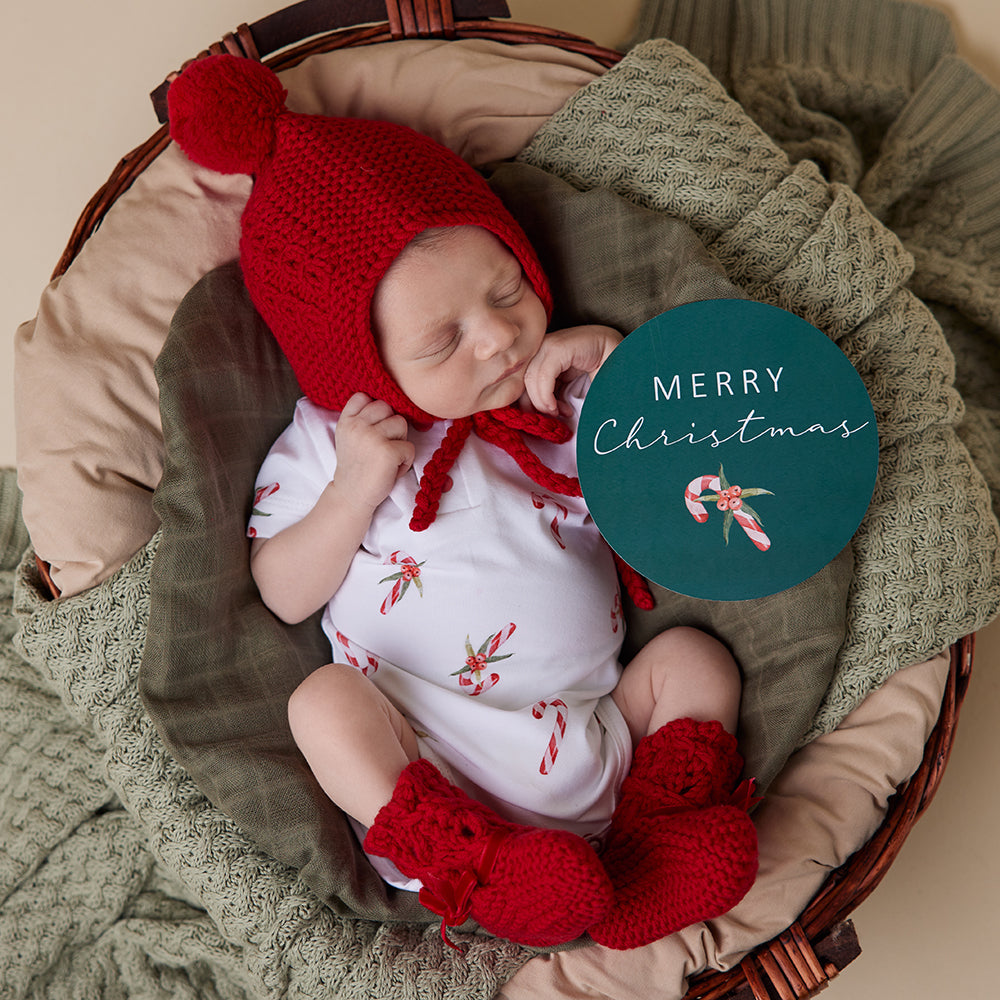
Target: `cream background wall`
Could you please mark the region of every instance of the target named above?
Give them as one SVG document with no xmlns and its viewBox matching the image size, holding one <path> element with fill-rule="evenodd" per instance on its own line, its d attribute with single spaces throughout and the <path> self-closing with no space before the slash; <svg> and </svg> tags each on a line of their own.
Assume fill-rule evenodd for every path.
<svg viewBox="0 0 1000 1000">
<path fill-rule="evenodd" d="M 46 3 L 18 3 L 5 14 L 5 50 L 0 69 L 0 133 L 3 137 L 0 231 L 0 466 L 14 465 L 12 344 L 16 326 L 31 317 L 80 210 L 123 153 L 142 142 L 156 128 L 147 94 L 169 70 L 243 21 L 252 22 L 275 9 L 282 0 L 173 0 L 168 6 L 153 0 L 50 0 Z M 980 634 L 974 673 L 953 756 L 937 799 L 916 828 L 882 885 L 854 914 L 864 952 L 824 993 L 829 1000 L 938 1000 L 952 995 L 977 1000 L 996 995 L 996 974 L 989 961 L 996 954 L 998 930 L 996 893 L 1000 883 L 1000 851 L 996 848 L 1000 817 L 1000 747 L 995 720 L 1000 718 L 1000 625 Z M 509 0 L 514 20 L 562 28 L 616 47 L 628 37 L 640 0 Z M 930 4 L 951 14 L 962 53 L 1000 87 L 1000 4 L 995 0 L 942 0 Z"/>
</svg>

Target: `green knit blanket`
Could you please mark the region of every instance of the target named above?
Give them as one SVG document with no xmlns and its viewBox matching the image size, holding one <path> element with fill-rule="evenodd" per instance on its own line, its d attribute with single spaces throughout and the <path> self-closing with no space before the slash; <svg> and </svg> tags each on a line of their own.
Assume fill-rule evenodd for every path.
<svg viewBox="0 0 1000 1000">
<path fill-rule="evenodd" d="M 813 732 L 827 730 L 892 670 L 927 657 L 992 619 L 1000 596 L 998 529 L 985 480 L 1000 486 L 1000 425 L 995 408 L 1000 370 L 1000 209 L 992 172 L 1000 158 L 1000 97 L 953 55 L 944 21 L 899 3 L 812 1 L 811 20 L 787 17 L 794 3 L 681 0 L 645 5 L 640 36 L 669 32 L 681 45 L 649 41 L 576 97 L 542 129 L 524 158 L 583 187 L 600 184 L 689 221 L 734 279 L 754 296 L 798 312 L 831 335 L 868 379 L 883 439 L 879 486 L 855 547 L 859 568 L 850 599 L 848 640 Z M 46 602 L 30 553 L 21 523 L 12 472 L 0 476 L 0 997 L 162 996 L 172 998 L 488 998 L 530 955 L 504 942 L 476 938 L 461 956 L 442 945 L 436 926 L 384 925 L 334 916 L 292 872 L 258 850 L 202 794 L 166 751 L 140 704 L 136 684 L 149 608 L 149 573 L 158 538 L 104 585 L 66 601 Z M 853 45 L 851 30 L 888 41 L 883 47 Z M 901 386 L 916 404 L 899 413 L 892 403 Z"/>
<path fill-rule="evenodd" d="M 106 584 L 64 602 L 45 601 L 31 551 L 12 569 L 28 544 L 12 469 L 0 474 L 0 998 L 168 997 L 180 1000 L 233 1000 L 251 997 L 331 998 L 336 997 L 489 997 L 531 955 L 525 949 L 486 937 L 473 941 L 461 955 L 444 946 L 437 925 L 382 924 L 336 917 L 289 869 L 258 851 L 230 821 L 210 804 L 163 746 L 139 700 L 137 681 L 149 609 L 149 575 L 158 537 Z"/>
<path fill-rule="evenodd" d="M 751 297 L 795 312 L 831 336 L 857 368 L 872 398 L 881 440 L 878 479 L 870 508 L 853 542 L 857 570 L 848 598 L 847 635 L 830 688 L 807 739 L 831 729 L 870 691 L 898 668 L 923 660 L 993 618 L 1000 590 L 997 523 L 984 475 L 999 483 L 995 439 L 983 409 L 965 424 L 970 443 L 977 446 L 981 469 L 958 433 L 967 410 L 955 382 L 955 358 L 932 308 L 996 356 L 999 268 L 982 248 L 983 234 L 962 232 L 970 212 L 957 201 L 960 188 L 941 196 L 933 158 L 956 155 L 949 144 L 937 151 L 925 133 L 932 123 L 952 140 L 948 101 L 941 101 L 920 134 L 921 149 L 890 132 L 881 148 L 899 163 L 877 160 L 857 182 L 857 188 L 888 207 L 894 228 L 910 234 L 911 254 L 894 231 L 878 221 L 849 183 L 824 177 L 839 172 L 832 139 L 814 120 L 820 116 L 790 99 L 798 93 L 776 68 L 760 73 L 759 88 L 743 98 L 752 107 L 767 102 L 773 132 L 793 134 L 795 151 L 812 157 L 794 162 L 685 48 L 663 38 L 637 45 L 620 65 L 572 97 L 544 126 L 519 158 L 582 189 L 605 187 L 645 207 L 678 217 L 693 227 L 728 273 Z M 976 190 L 979 208 L 993 207 L 992 241 L 1000 239 L 1000 196 L 994 181 L 988 191 Z M 993 121 L 1000 120 L 1000 97 L 969 71 L 961 82 L 994 101 Z M 978 309 L 991 326 L 977 327 L 961 308 Z M 935 240 L 918 261 L 919 235 Z M 917 197 L 920 202 L 901 210 L 893 199 Z M 885 190 L 875 185 L 880 168 L 886 175 Z M 787 95 L 780 117 L 772 104 Z M 809 126 L 821 134 L 809 143 Z"/>
</svg>

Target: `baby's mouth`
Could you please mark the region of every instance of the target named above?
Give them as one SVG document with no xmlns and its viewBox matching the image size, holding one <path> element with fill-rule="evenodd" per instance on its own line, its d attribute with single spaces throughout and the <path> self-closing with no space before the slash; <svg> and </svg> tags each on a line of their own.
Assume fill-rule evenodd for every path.
<svg viewBox="0 0 1000 1000">
<path fill-rule="evenodd" d="M 498 385 L 515 375 L 523 372 L 527 365 L 527 359 L 522 359 L 521 361 L 511 366 L 500 375 L 491 385 Z"/>
</svg>

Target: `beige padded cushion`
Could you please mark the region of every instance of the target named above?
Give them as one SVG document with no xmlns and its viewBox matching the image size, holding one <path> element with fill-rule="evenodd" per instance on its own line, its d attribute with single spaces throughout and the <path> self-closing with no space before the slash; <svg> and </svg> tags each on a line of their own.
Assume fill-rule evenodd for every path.
<svg viewBox="0 0 1000 1000">
<path fill-rule="evenodd" d="M 223 176 L 194 166 L 172 145 L 148 167 L 109 212 L 64 276 L 52 282 L 43 294 L 37 316 L 18 330 L 15 349 L 18 478 L 24 497 L 24 518 L 37 554 L 51 564 L 53 581 L 65 596 L 81 592 L 111 575 L 150 539 L 158 524 L 150 501 L 162 471 L 163 447 L 153 367 L 180 299 L 205 273 L 237 256 L 238 220 L 250 188 L 247 176 Z M 515 155 L 572 93 L 601 74 L 602 68 L 589 58 L 539 44 L 513 47 L 486 40 L 450 42 L 425 40 L 343 50 L 316 56 L 282 75 L 293 109 L 304 112 L 390 118 L 423 130 L 478 166 Z"/>
</svg>

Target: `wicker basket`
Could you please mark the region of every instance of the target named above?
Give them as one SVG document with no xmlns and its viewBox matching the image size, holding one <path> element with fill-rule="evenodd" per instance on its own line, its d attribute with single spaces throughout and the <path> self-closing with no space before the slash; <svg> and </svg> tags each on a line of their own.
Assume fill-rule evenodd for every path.
<svg viewBox="0 0 1000 1000">
<path fill-rule="evenodd" d="M 704 973 L 692 981 L 686 1000 L 788 1000 L 813 996 L 861 951 L 849 915 L 875 889 L 895 859 L 909 833 L 935 795 L 952 748 L 956 725 L 971 673 L 975 636 L 967 636 L 952 647 L 950 667 L 939 719 L 929 739 L 919 769 L 891 801 L 883 823 L 873 837 L 840 868 L 832 872 L 812 901 L 785 932 L 754 950 L 733 971 Z M 547 28 L 491 19 L 509 16 L 505 0 L 305 0 L 251 25 L 244 24 L 194 58 L 217 52 L 230 52 L 264 61 L 275 70 L 288 69 L 314 54 L 407 38 L 483 38 L 512 44 L 541 43 L 584 54 L 608 68 L 620 60 L 621 54 L 578 36 Z M 170 142 L 165 124 L 147 140 L 122 158 L 81 214 L 52 276 L 63 274 L 109 208 Z M 165 121 L 166 91 L 173 74 L 150 95 L 159 118 Z"/>
</svg>

